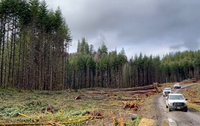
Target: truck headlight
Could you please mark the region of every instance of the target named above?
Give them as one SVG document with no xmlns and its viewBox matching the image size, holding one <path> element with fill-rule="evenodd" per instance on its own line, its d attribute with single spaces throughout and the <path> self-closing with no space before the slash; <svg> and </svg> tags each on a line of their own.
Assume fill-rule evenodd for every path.
<svg viewBox="0 0 200 126">
<path fill-rule="evenodd" d="M 168 105 L 173 106 L 173 103 L 171 102 L 168 103 L 170 104 Z"/>
</svg>

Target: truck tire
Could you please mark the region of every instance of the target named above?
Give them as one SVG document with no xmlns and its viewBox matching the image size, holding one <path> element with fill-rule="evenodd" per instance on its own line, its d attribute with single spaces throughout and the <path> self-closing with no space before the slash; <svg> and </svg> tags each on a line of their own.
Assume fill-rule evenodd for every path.
<svg viewBox="0 0 200 126">
<path fill-rule="evenodd" d="M 170 107 L 169 106 L 168 109 L 170 113 L 171 111 Z"/>
<path fill-rule="evenodd" d="M 188 108 L 186 108 L 182 111 L 187 112 L 188 110 Z"/>
</svg>

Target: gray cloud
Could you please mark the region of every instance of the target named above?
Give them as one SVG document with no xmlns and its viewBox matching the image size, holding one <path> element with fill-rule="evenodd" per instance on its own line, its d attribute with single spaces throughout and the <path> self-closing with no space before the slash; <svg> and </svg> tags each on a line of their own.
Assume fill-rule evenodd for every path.
<svg viewBox="0 0 200 126">
<path fill-rule="evenodd" d="M 185 39 L 183 43 L 174 45 L 172 46 L 170 46 L 170 50 L 173 51 L 179 51 L 183 48 L 186 48 L 183 50 L 187 50 L 185 49 L 190 50 L 198 50 L 199 49 L 199 45 L 200 45 L 199 41 L 194 39 Z"/>
<path fill-rule="evenodd" d="M 151 53 L 151 51 L 146 51 L 141 47 L 149 44 L 149 48 L 153 50 L 161 45 L 166 45 L 166 49 L 178 51 L 182 48 L 184 48 L 191 50 L 196 50 L 199 48 L 200 28 L 200 1 L 198 0 L 154 0 L 45 0 L 51 9 L 51 7 L 55 8 L 59 5 L 62 10 L 64 16 L 72 32 L 74 40 L 80 39 L 82 37 L 86 37 L 89 43 L 99 46 L 104 40 L 108 48 L 125 47 L 125 46 L 132 47 L 137 47 L 137 52 L 132 50 L 134 56 L 134 53 Z"/>
<path fill-rule="evenodd" d="M 197 40 L 189 39 L 187 40 L 185 40 L 184 46 L 188 48 L 190 50 L 195 50 L 199 49 L 199 42 Z"/>
</svg>

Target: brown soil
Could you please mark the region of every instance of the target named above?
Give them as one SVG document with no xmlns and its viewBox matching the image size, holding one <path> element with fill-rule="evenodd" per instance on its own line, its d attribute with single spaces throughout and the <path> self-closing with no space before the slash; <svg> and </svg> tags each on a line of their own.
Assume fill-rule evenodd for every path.
<svg viewBox="0 0 200 126">
<path fill-rule="evenodd" d="M 156 125 L 156 121 L 151 119 L 143 118 L 142 118 L 140 123 L 139 126 L 155 126 Z"/>
<path fill-rule="evenodd" d="M 162 126 L 169 126 L 169 123 L 165 121 L 163 121 L 162 124 Z"/>
</svg>

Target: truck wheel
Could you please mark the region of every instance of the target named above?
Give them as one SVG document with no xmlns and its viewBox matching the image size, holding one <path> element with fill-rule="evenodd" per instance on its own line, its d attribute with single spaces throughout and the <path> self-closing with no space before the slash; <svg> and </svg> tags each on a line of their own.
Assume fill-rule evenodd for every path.
<svg viewBox="0 0 200 126">
<path fill-rule="evenodd" d="M 186 108 L 182 111 L 187 112 L 188 110 L 188 108 Z"/>
<path fill-rule="evenodd" d="M 168 107 L 169 112 L 171 112 L 171 109 Z"/>
</svg>

